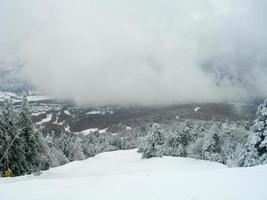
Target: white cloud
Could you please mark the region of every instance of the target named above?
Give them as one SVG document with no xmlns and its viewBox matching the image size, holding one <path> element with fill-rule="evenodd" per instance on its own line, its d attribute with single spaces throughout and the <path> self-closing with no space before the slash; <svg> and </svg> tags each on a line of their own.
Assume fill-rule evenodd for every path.
<svg viewBox="0 0 267 200">
<path fill-rule="evenodd" d="M 260 7 L 263 1 L 247 1 L 230 0 L 226 1 L 208 0 L 165 1 L 161 0 L 133 1 L 93 1 L 78 0 L 74 1 L 52 0 L 43 1 L 37 0 L 26 0 L 22 3 L 12 1 L 12 9 L 8 14 L 16 23 L 10 29 L 12 36 L 17 42 L 17 53 L 24 66 L 23 75 L 31 80 L 31 82 L 50 95 L 63 99 L 71 99 L 80 104 L 105 104 L 109 103 L 120 104 L 155 104 L 182 103 L 190 101 L 200 102 L 244 99 L 254 94 L 252 83 L 256 75 L 260 80 L 255 84 L 260 93 L 267 94 L 267 89 L 259 86 L 266 83 L 265 78 L 267 73 L 261 73 L 267 57 L 260 52 L 267 41 L 261 29 L 265 20 L 256 12 L 253 6 Z M 244 72 L 244 64 L 251 59 L 254 66 L 245 66 L 249 73 Z M 262 58 L 256 57 L 262 54 Z"/>
</svg>

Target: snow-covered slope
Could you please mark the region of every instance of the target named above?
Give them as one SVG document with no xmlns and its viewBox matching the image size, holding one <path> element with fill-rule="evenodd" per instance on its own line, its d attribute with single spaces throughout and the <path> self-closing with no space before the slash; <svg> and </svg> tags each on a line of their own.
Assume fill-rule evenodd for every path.
<svg viewBox="0 0 267 200">
<path fill-rule="evenodd" d="M 5 102 L 5 100 L 10 99 L 14 102 L 12 103 L 18 103 L 22 101 L 23 96 L 22 94 L 18 94 L 11 92 L 6 92 L 0 91 L 0 102 Z M 27 97 L 27 98 L 30 103 L 33 102 L 37 102 L 52 101 L 53 99 L 52 97 L 46 96 L 34 95 L 30 95 L 28 96 Z"/>
<path fill-rule="evenodd" d="M 100 154 L 93 158 L 82 161 L 77 161 L 45 172 L 40 176 L 29 176 L 14 178 L 4 178 L 0 179 L 0 194 L 1 200 L 18 200 L 22 199 L 33 200 L 47 200 L 51 199 L 64 200 L 83 200 L 87 199 L 98 200 L 129 200 L 133 199 L 140 200 L 232 200 L 267 200 L 267 194 L 266 190 L 267 180 L 267 165 L 250 168 L 227 168 L 223 165 L 216 163 L 185 158 L 166 157 L 162 158 L 142 159 L 140 154 L 136 153 L 136 150 L 120 151 Z"/>
</svg>

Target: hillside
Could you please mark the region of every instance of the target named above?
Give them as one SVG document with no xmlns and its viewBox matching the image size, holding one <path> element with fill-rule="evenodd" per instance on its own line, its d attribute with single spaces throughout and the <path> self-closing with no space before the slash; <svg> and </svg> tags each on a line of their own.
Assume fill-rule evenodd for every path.
<svg viewBox="0 0 267 200">
<path fill-rule="evenodd" d="M 1 200 L 16 200 L 20 199 L 35 200 L 44 200 L 53 199 L 62 200 L 81 199 L 106 200 L 134 199 L 151 200 L 160 199 L 177 200 L 234 200 L 238 199 L 247 200 L 263 200 L 267 199 L 266 187 L 267 181 L 267 165 L 260 166 L 249 168 L 228 168 L 223 165 L 217 163 L 186 158 L 165 157 L 161 158 L 145 159 L 141 159 L 141 155 L 134 150 L 118 151 L 100 154 L 95 157 L 82 161 L 76 161 L 60 167 L 54 168 L 44 172 L 41 176 L 28 176 L 12 178 L 4 178 L 0 179 L 0 188 Z"/>
</svg>

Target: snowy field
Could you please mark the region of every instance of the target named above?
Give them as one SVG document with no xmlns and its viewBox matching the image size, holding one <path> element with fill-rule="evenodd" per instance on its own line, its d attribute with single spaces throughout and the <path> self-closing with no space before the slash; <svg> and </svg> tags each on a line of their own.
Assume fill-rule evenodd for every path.
<svg viewBox="0 0 267 200">
<path fill-rule="evenodd" d="M 181 200 L 267 200 L 267 165 L 250 168 L 228 168 L 223 165 L 216 163 L 185 158 L 164 157 L 164 158 L 141 159 L 141 154 L 136 153 L 136 149 L 135 150 L 119 151 L 100 154 L 95 157 L 82 161 L 78 161 L 46 171 L 40 176 L 28 176 L 13 178 L 0 178 L 0 199 L 3 200 L 66 200 L 83 200 L 87 199 L 96 200 Z"/>
</svg>

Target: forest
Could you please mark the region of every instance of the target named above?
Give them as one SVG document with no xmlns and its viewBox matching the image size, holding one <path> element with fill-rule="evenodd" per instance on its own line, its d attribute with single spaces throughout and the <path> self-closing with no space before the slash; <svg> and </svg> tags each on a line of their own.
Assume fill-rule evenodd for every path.
<svg viewBox="0 0 267 200">
<path fill-rule="evenodd" d="M 0 159 L 1 157 L 0 169 L 3 177 L 8 170 L 14 176 L 18 176 L 32 173 L 38 175 L 44 170 L 71 162 L 77 160 L 82 160 L 103 152 L 119 150 L 133 149 L 137 148 L 143 159 L 148 159 L 154 157 L 170 156 L 179 157 L 187 157 L 218 162 L 226 165 L 229 167 L 247 167 L 267 163 L 267 120 L 267 99 L 258 108 L 257 113 L 257 118 L 252 122 L 241 121 L 239 122 L 226 121 L 222 122 L 213 120 L 209 121 L 188 119 L 170 124 L 151 123 L 128 131 L 121 131 L 115 134 L 107 133 L 101 133 L 96 132 L 85 135 L 81 133 L 75 133 L 68 131 L 62 131 L 59 135 L 53 132 L 45 132 L 41 129 L 37 129 L 31 119 L 31 111 L 25 96 L 20 110 L 14 108 L 11 101 L 7 101 L 0 114 Z"/>
</svg>

